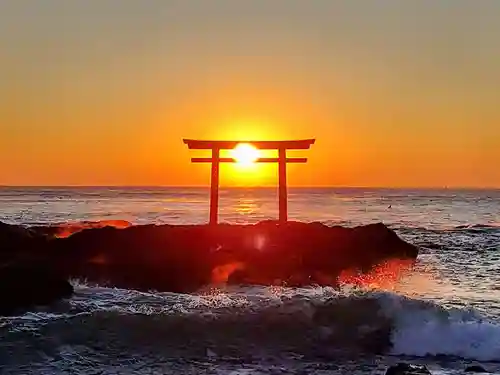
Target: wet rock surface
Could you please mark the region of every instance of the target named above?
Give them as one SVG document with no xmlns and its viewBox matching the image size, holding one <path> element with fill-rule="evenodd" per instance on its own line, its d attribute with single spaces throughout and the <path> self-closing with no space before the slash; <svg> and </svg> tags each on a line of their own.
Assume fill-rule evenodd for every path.
<svg viewBox="0 0 500 375">
<path fill-rule="evenodd" d="M 479 365 L 470 365 L 472 366 L 468 366 L 465 370 L 465 372 L 470 373 L 486 373 L 490 372 L 486 370 L 486 369 Z"/>
<path fill-rule="evenodd" d="M 0 225 L 0 253 L 4 267 L 27 267 L 33 270 L 43 270 L 62 279 L 80 278 L 116 287 L 175 292 L 193 292 L 206 285 L 216 283 L 302 286 L 315 284 L 336 286 L 340 272 L 348 270 L 355 272 L 366 273 L 382 262 L 393 259 L 414 261 L 419 253 L 417 248 L 401 239 L 391 230 L 382 224 L 375 224 L 351 228 L 329 227 L 319 223 L 290 222 L 283 225 L 273 221 L 269 221 L 251 225 L 178 225 L 106 226 L 98 223 L 82 225 L 83 231 L 73 225 L 72 232 L 63 238 L 58 236 L 68 225 L 61 229 L 50 227 L 27 228 L 5 224 Z"/>
<path fill-rule="evenodd" d="M 62 299 L 71 297 L 73 293 L 73 286 L 65 279 L 62 276 L 32 265 L 33 266 L 11 266 L 0 268 L 0 315 L 11 315 L 37 306 L 48 305 Z"/>
<path fill-rule="evenodd" d="M 385 374 L 388 375 L 431 375 L 431 373 L 426 366 L 422 365 L 417 365 L 405 363 L 399 363 L 389 367 Z"/>
</svg>

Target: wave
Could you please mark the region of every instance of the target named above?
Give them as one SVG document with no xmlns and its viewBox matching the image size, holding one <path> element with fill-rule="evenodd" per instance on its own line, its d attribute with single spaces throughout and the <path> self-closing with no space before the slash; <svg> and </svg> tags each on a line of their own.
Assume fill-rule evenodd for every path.
<svg viewBox="0 0 500 375">
<path fill-rule="evenodd" d="M 460 251 L 475 251 L 480 252 L 497 249 L 500 238 L 500 225 L 492 223 L 486 224 L 476 224 L 453 226 L 437 229 L 402 227 L 391 227 L 401 238 L 414 244 L 425 252 L 429 250 Z"/>
<path fill-rule="evenodd" d="M 482 224 L 478 223 L 474 224 L 448 225 L 444 225 L 440 226 L 436 225 L 429 227 L 411 225 L 410 223 L 404 225 L 398 224 L 388 224 L 387 226 L 396 231 L 401 232 L 423 232 L 440 234 L 441 233 L 466 232 L 483 232 L 500 231 L 500 223 L 490 223 Z"/>
<path fill-rule="evenodd" d="M 460 231 L 471 231 L 476 232 L 495 231 L 500 230 L 500 223 L 489 223 L 487 224 L 478 224 L 460 225 L 456 226 L 451 230 Z"/>
<path fill-rule="evenodd" d="M 393 346 L 390 354 L 422 357 L 427 356 L 448 356 L 481 361 L 500 361 L 500 324 L 483 318 L 477 311 L 470 309 L 447 309 L 437 304 L 420 300 L 415 300 L 395 295 L 384 294 L 381 299 L 384 313 L 390 316 L 395 324 L 391 334 L 391 342 Z"/>
<path fill-rule="evenodd" d="M 293 354 L 305 359 L 325 359 L 348 353 L 368 353 L 413 356 L 448 356 L 481 361 L 500 361 L 500 323 L 486 320 L 474 310 L 448 309 L 431 302 L 387 292 L 346 289 L 339 291 L 328 288 L 264 288 L 258 287 L 210 289 L 195 295 L 167 293 L 148 293 L 80 285 L 67 310 L 42 321 L 38 313 L 11 319 L 8 334 L 3 335 L 4 343 L 22 345 L 36 337 L 38 347 L 50 352 L 51 337 L 58 336 L 60 345 L 82 345 L 88 348 L 98 348 L 102 354 L 129 353 L 167 356 L 204 357 L 208 354 L 222 358 L 243 358 Z"/>
</svg>

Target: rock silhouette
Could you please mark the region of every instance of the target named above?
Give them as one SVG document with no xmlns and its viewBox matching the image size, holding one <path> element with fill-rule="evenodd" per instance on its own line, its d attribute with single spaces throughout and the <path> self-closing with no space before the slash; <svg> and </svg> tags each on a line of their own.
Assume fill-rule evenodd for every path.
<svg viewBox="0 0 500 375">
<path fill-rule="evenodd" d="M 479 365 L 470 365 L 472 366 L 468 366 L 465 370 L 465 372 L 470 373 L 488 373 L 488 371 L 486 369 Z"/>
<path fill-rule="evenodd" d="M 255 284 L 301 286 L 315 284 L 336 286 L 339 275 L 346 270 L 365 273 L 384 261 L 395 259 L 414 261 L 419 253 L 417 248 L 399 238 L 396 233 L 381 223 L 351 228 L 329 227 L 319 223 L 290 222 L 284 225 L 274 221 L 266 221 L 253 225 L 151 225 L 129 226 L 120 221 L 119 228 L 87 223 L 81 228 L 73 226 L 70 234 L 58 237 L 65 230 L 52 227 L 25 228 L 6 224 L 0 224 L 0 256 L 4 265 L 9 264 L 13 267 L 27 267 L 31 270 L 43 270 L 64 280 L 74 277 L 117 287 L 176 292 L 193 292 L 211 283 L 250 283 Z"/>
<path fill-rule="evenodd" d="M 18 312 L 22 312 L 27 309 L 37 306 L 50 304 L 61 299 L 68 298 L 73 294 L 73 288 L 71 284 L 59 275 L 40 268 L 22 266 L 6 267 L 0 268 L 0 315 L 11 315 Z"/>
<path fill-rule="evenodd" d="M 426 366 L 420 365 L 416 365 L 404 363 L 399 363 L 389 367 L 386 372 L 386 375 L 431 375 L 431 373 Z"/>
</svg>

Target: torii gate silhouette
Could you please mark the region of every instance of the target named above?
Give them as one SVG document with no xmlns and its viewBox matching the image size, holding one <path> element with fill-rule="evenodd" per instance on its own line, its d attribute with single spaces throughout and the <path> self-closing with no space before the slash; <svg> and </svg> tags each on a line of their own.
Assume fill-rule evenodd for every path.
<svg viewBox="0 0 500 375">
<path fill-rule="evenodd" d="M 236 162 L 235 158 L 220 158 L 220 150 L 229 150 L 233 149 L 240 144 L 249 144 L 261 150 L 278 150 L 278 158 L 259 158 L 254 162 L 263 163 L 278 163 L 279 169 L 279 219 L 280 223 L 286 223 L 288 219 L 287 196 L 287 176 L 286 167 L 287 163 L 306 163 L 308 158 L 287 158 L 286 151 L 291 149 L 298 150 L 308 149 L 315 143 L 315 139 L 277 141 L 223 141 L 203 140 L 183 139 L 184 143 L 191 149 L 201 149 L 212 150 L 212 156 L 207 158 L 191 158 L 192 163 L 212 163 L 211 176 L 210 211 L 210 219 L 209 223 L 214 225 L 218 223 L 218 204 L 219 182 L 219 164 Z"/>
</svg>

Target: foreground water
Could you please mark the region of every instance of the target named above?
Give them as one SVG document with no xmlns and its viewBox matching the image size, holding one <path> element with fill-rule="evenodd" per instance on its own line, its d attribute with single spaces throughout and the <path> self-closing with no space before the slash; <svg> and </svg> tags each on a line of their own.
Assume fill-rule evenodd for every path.
<svg viewBox="0 0 500 375">
<path fill-rule="evenodd" d="M 7 374 L 45 373 L 50 374 L 154 374 L 158 373 L 273 374 L 381 373 L 388 365 L 402 360 L 427 364 L 434 373 L 462 373 L 467 364 L 480 362 L 490 370 L 500 372 L 500 195 L 500 191 L 324 189 L 292 189 L 290 193 L 290 215 L 292 219 L 350 226 L 382 221 L 397 231 L 399 235 L 422 248 L 416 268 L 396 283 L 379 275 L 362 291 L 346 285 L 340 290 L 325 288 L 263 288 L 259 287 L 209 288 L 196 295 L 184 295 L 112 289 L 75 280 L 76 296 L 69 301 L 12 318 L 0 318 L 0 368 Z M 207 219 L 208 191 L 204 189 L 117 188 L 55 189 L 24 189 L 0 188 L 0 220 L 13 223 L 34 224 L 89 220 L 127 220 L 133 223 L 203 223 Z M 228 222 L 252 222 L 277 217 L 276 191 L 269 189 L 225 189 L 221 195 L 221 220 Z M 384 356 L 360 355 L 363 337 L 391 322 L 393 351 Z"/>
</svg>

